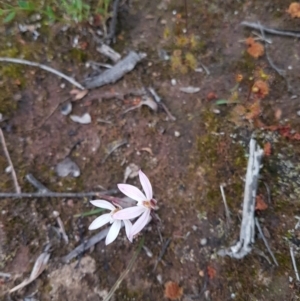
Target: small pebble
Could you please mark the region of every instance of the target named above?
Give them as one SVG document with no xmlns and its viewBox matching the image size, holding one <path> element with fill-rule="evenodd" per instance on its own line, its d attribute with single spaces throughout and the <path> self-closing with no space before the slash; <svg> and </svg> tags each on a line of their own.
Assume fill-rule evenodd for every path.
<svg viewBox="0 0 300 301">
<path fill-rule="evenodd" d="M 215 109 L 212 111 L 216 114 L 220 114 L 220 110 L 216 109 Z"/>
<path fill-rule="evenodd" d="M 178 83 L 177 82 L 176 79 L 172 79 L 171 81 L 171 85 L 174 86 Z"/>
<path fill-rule="evenodd" d="M 176 9 L 175 11 L 174 9 L 172 12 L 173 15 L 176 15 L 177 13 Z"/>
<path fill-rule="evenodd" d="M 197 226 L 193 225 L 192 228 L 195 232 L 197 230 Z"/>
<path fill-rule="evenodd" d="M 6 166 L 5 172 L 7 173 L 11 173 L 12 170 L 12 166 L 8 166 L 7 168 Z"/>
<path fill-rule="evenodd" d="M 203 238 L 200 240 L 200 244 L 203 246 L 205 246 L 207 243 L 207 238 Z"/>
<path fill-rule="evenodd" d="M 61 89 L 64 89 L 66 86 L 65 82 L 64 84 L 63 82 L 60 86 Z"/>
<path fill-rule="evenodd" d="M 175 137 L 180 137 L 180 132 L 176 131 L 174 133 Z"/>
<path fill-rule="evenodd" d="M 300 109 L 298 112 L 297 110 L 297 115 L 300 116 Z"/>
<path fill-rule="evenodd" d="M 162 279 L 162 275 L 160 274 L 158 274 L 157 277 L 158 282 L 161 284 L 163 283 Z"/>
<path fill-rule="evenodd" d="M 294 68 L 292 66 L 288 66 L 288 70 L 292 70 Z"/>
</svg>

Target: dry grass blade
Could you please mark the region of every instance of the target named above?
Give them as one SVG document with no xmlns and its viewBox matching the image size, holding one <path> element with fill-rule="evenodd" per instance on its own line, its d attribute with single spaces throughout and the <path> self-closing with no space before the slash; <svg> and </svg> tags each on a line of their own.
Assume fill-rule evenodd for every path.
<svg viewBox="0 0 300 301">
<path fill-rule="evenodd" d="M 46 249 L 45 250 L 42 254 L 40 254 L 35 263 L 29 278 L 26 279 L 21 283 L 10 290 L 9 293 L 11 293 L 21 289 L 29 284 L 39 277 L 41 274 L 45 269 L 47 265 L 50 255 L 49 251 L 50 245 L 47 245 Z"/>
<path fill-rule="evenodd" d="M 5 140 L 3 132 L 1 128 L 0 129 L 0 140 L 3 146 L 3 149 L 8 162 L 11 169 L 11 172 L 15 188 L 16 192 L 17 193 L 21 193 L 21 190 L 19 185 L 18 182 L 14 167 L 11 160 L 9 153 L 7 149 Z"/>
<path fill-rule="evenodd" d="M 144 239 L 143 237 L 136 251 L 132 257 L 126 269 L 120 276 L 106 297 L 103 301 L 109 301 L 124 279 L 130 271 L 138 256 L 144 244 Z"/>
</svg>

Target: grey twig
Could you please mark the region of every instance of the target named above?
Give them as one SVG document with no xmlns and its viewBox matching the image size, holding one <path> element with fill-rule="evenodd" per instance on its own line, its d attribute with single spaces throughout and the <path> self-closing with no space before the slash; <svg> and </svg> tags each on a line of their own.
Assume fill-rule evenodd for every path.
<svg viewBox="0 0 300 301">
<path fill-rule="evenodd" d="M 27 174 L 26 177 L 27 181 L 31 184 L 37 189 L 39 193 L 47 193 L 52 192 L 40 182 L 31 174 Z"/>
<path fill-rule="evenodd" d="M 85 86 L 89 89 L 104 86 L 104 85 L 114 83 L 120 79 L 127 73 L 131 71 L 135 68 L 136 64 L 146 57 L 146 54 L 142 53 L 138 53 L 133 51 L 131 51 L 125 58 L 121 60 L 115 65 L 112 68 L 105 71 L 98 76 L 90 78 L 88 78 L 85 82 Z"/>
<path fill-rule="evenodd" d="M 32 66 L 37 67 L 44 70 L 54 74 L 66 80 L 72 84 L 80 89 L 84 90 L 85 88 L 79 83 L 72 78 L 52 68 L 42 64 L 33 62 L 27 60 L 19 59 L 14 58 L 0 57 L 0 61 L 5 62 L 15 63 L 20 64 Z"/>
<path fill-rule="evenodd" d="M 7 149 L 5 140 L 3 132 L 1 128 L 0 129 L 0 139 L 3 146 L 3 148 L 6 158 L 11 169 L 11 172 L 15 188 L 17 194 L 20 194 L 21 192 L 20 186 L 19 186 L 17 178 L 13 164 L 10 157 L 9 153 Z"/>
<path fill-rule="evenodd" d="M 223 186 L 221 185 L 220 184 L 220 188 L 223 201 L 225 209 L 226 219 L 227 225 L 229 229 L 231 221 L 230 215 L 230 212 L 228 207 L 225 195 Z"/>
<path fill-rule="evenodd" d="M 117 23 L 118 9 L 120 0 L 115 0 L 113 4 L 113 15 L 111 21 L 110 20 L 109 32 L 105 39 L 105 40 L 110 42 L 111 41 L 115 42 L 116 28 Z"/>
<path fill-rule="evenodd" d="M 299 275 L 295 259 L 293 248 L 294 247 L 290 246 L 290 253 L 292 261 L 293 266 L 297 281 L 300 281 Z"/>
<path fill-rule="evenodd" d="M 255 218 L 255 223 L 262 238 L 266 247 L 274 262 L 276 266 L 280 266 L 279 265 L 269 245 L 266 239 L 260 226 L 259 222 L 257 218 Z"/>
<path fill-rule="evenodd" d="M 258 24 L 257 22 L 250 22 L 245 21 L 241 22 L 241 25 L 252 29 L 261 30 L 261 27 L 265 33 L 266 32 L 270 34 L 283 36 L 294 37 L 300 38 L 300 32 L 298 31 L 281 30 L 269 28 Z"/>
<path fill-rule="evenodd" d="M 97 234 L 93 236 L 87 241 L 84 242 L 78 246 L 72 251 L 67 255 L 62 258 L 63 263 L 67 263 L 73 259 L 96 244 L 102 240 L 106 237 L 109 230 L 109 228 L 106 228 Z"/>
<path fill-rule="evenodd" d="M 258 180 L 262 157 L 263 157 L 263 151 L 252 137 L 250 141 L 250 146 L 248 164 L 247 168 L 245 185 L 243 207 L 243 213 L 241 226 L 240 233 L 240 237 L 238 242 L 228 250 L 221 250 L 217 253 L 221 256 L 228 255 L 234 258 L 238 259 L 242 258 L 251 252 L 252 246 L 255 240 L 255 221 L 254 217 L 255 207 L 255 202 L 258 184 Z"/>
<path fill-rule="evenodd" d="M 153 273 L 156 269 L 158 264 L 162 259 L 162 258 L 164 255 L 172 239 L 170 238 L 169 237 L 163 246 L 157 260 L 156 261 L 155 265 L 153 269 Z"/>
<path fill-rule="evenodd" d="M 105 198 L 109 197 L 104 194 L 108 193 L 106 194 L 112 194 L 117 192 L 117 190 L 113 189 L 111 190 L 100 192 L 87 192 L 71 193 L 61 192 L 63 193 L 57 192 L 52 192 L 38 193 L 40 192 L 34 193 L 0 193 L 0 198 L 73 198 L 94 197 Z"/>
</svg>

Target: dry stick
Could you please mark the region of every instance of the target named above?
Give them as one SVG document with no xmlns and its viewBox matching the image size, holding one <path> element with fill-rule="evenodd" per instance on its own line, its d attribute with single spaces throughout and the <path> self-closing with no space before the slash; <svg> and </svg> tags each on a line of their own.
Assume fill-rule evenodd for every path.
<svg viewBox="0 0 300 301">
<path fill-rule="evenodd" d="M 103 301 L 109 301 L 124 279 L 130 271 L 138 256 L 141 250 L 144 243 L 144 237 L 143 237 L 136 251 L 130 261 L 126 269 L 122 273 L 106 297 Z"/>
<path fill-rule="evenodd" d="M 27 65 L 41 68 L 42 69 L 52 73 L 66 80 L 75 86 L 82 90 L 85 90 L 85 88 L 79 83 L 72 78 L 52 68 L 42 64 L 33 62 L 27 60 L 19 59 L 14 58 L 0 57 L 0 61 Z"/>
<path fill-rule="evenodd" d="M 227 255 L 231 257 L 239 259 L 242 258 L 251 252 L 252 246 L 255 240 L 255 221 L 254 217 L 256 193 L 257 193 L 258 179 L 260 169 L 260 165 L 263 154 L 263 150 L 258 146 L 255 140 L 251 137 L 250 143 L 250 147 L 248 163 L 246 175 L 243 206 L 243 213 L 241 226 L 240 233 L 240 237 L 238 242 L 228 250 L 220 250 L 218 255 L 223 256 Z"/>
<path fill-rule="evenodd" d="M 111 197 L 104 194 L 110 194 L 118 192 L 114 189 L 110 190 L 101 192 L 80 192 L 78 193 L 52 192 L 38 193 L 40 192 L 34 193 L 0 193 L 0 198 L 52 198 L 73 198 L 94 197 L 106 198 Z"/>
<path fill-rule="evenodd" d="M 115 40 L 116 32 L 117 19 L 118 11 L 119 4 L 120 0 L 115 0 L 113 4 L 113 15 L 110 24 L 109 29 L 109 33 L 105 39 L 106 40 L 110 42 Z"/>
<path fill-rule="evenodd" d="M 158 258 L 156 261 L 155 265 L 153 269 L 153 273 L 156 269 L 158 264 L 162 259 L 162 258 L 164 255 L 171 241 L 171 237 L 170 239 L 169 237 L 163 246 Z"/>
<path fill-rule="evenodd" d="M 17 194 L 20 194 L 21 192 L 20 186 L 19 186 L 17 178 L 14 167 L 11 160 L 9 153 L 7 149 L 3 132 L 1 128 L 0 129 L 0 134 L 1 144 L 2 142 L 4 152 L 7 160 L 11 168 L 11 172 L 15 188 Z"/>
<path fill-rule="evenodd" d="M 279 265 L 269 245 L 266 239 L 260 226 L 259 222 L 257 218 L 255 218 L 255 223 L 263 240 L 265 245 L 273 260 L 276 266 L 280 266 Z"/>
<path fill-rule="evenodd" d="M 67 263 L 73 259 L 74 258 L 78 256 L 82 253 L 90 248 L 102 240 L 106 237 L 109 230 L 109 228 L 107 228 L 105 229 L 93 236 L 88 240 L 83 242 L 83 243 L 78 246 L 67 255 L 62 258 L 62 262 Z"/>
<path fill-rule="evenodd" d="M 243 21 L 245 22 L 241 22 L 241 25 L 246 27 L 258 30 L 261 30 L 261 27 L 263 31 L 269 33 L 269 34 L 285 36 L 291 37 L 295 37 L 300 38 L 300 32 L 298 31 L 279 30 L 266 27 L 265 27 L 261 25 L 256 22 L 251 22 Z"/>
<path fill-rule="evenodd" d="M 222 196 L 222 197 L 224 204 L 225 208 L 226 220 L 228 228 L 229 228 L 231 222 L 230 213 L 227 203 L 225 195 L 223 186 L 221 185 L 220 184 L 220 188 Z"/>
<path fill-rule="evenodd" d="M 293 248 L 294 247 L 290 246 L 290 253 L 292 261 L 293 266 L 297 281 L 300 281 L 299 275 L 295 259 Z"/>
</svg>

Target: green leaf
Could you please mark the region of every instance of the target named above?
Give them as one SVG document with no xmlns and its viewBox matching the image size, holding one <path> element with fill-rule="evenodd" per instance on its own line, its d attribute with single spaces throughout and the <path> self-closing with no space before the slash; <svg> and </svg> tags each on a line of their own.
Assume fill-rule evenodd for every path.
<svg viewBox="0 0 300 301">
<path fill-rule="evenodd" d="M 214 103 L 217 105 L 223 105 L 228 104 L 239 103 L 239 101 L 237 100 L 235 101 L 223 99 L 219 99 L 221 100 L 218 100 Z"/>
<path fill-rule="evenodd" d="M 28 5 L 28 2 L 26 1 L 20 1 L 22 0 L 18 1 L 18 6 L 23 9 L 27 9 Z"/>
<path fill-rule="evenodd" d="M 2 16 L 4 14 L 4 10 L 2 9 L 0 9 L 0 16 Z"/>
<path fill-rule="evenodd" d="M 56 17 L 56 16 L 53 10 L 50 6 L 47 6 L 45 12 L 44 12 L 45 14 L 51 22 L 55 21 Z"/>
<path fill-rule="evenodd" d="M 3 22 L 6 23 L 8 23 L 12 21 L 15 17 L 16 15 L 16 11 L 12 11 L 4 18 Z"/>
<path fill-rule="evenodd" d="M 98 214 L 104 211 L 105 210 L 101 208 L 97 208 L 99 209 L 96 209 L 86 212 L 79 214 L 74 215 L 74 217 L 82 217 L 80 216 L 84 217 L 93 215 Z"/>
</svg>

